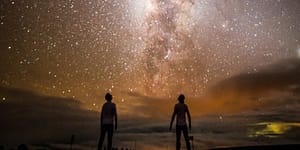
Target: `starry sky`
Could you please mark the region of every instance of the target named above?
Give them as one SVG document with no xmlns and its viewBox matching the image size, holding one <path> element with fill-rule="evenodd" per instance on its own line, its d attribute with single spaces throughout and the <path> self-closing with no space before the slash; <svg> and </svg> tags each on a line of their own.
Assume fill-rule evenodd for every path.
<svg viewBox="0 0 300 150">
<path fill-rule="evenodd" d="M 188 97 L 199 97 L 204 96 L 208 88 L 227 78 L 243 73 L 249 74 L 259 72 L 261 68 L 281 60 L 300 57 L 300 3 L 296 0 L 245 0 L 241 1 L 229 0 L 122 0 L 69 0 L 65 1 L 55 0 L 45 0 L 41 1 L 29 0 L 5 0 L 0 2 L 0 45 L 1 51 L 0 78 L 2 87 L 17 88 L 33 91 L 44 95 L 73 98 L 81 101 L 86 109 L 98 110 L 103 102 L 103 96 L 106 92 L 110 92 L 114 95 L 114 99 L 124 111 L 132 106 L 138 106 L 144 104 L 135 97 L 150 97 L 163 100 L 174 100 L 179 93 L 184 93 Z"/>
<path fill-rule="evenodd" d="M 185 94 L 193 119 L 193 131 L 196 145 L 209 148 L 218 146 L 246 144 L 253 145 L 259 141 L 263 144 L 299 142 L 300 75 L 300 1 L 296 0 L 64 0 L 0 0 L 0 104 L 1 132 L 8 137 L 0 136 L 0 141 L 13 144 L 51 141 L 58 146 L 56 142 L 67 143 L 63 140 L 75 133 L 81 144 L 96 147 L 98 125 L 98 114 L 103 103 L 105 92 L 111 92 L 121 117 L 119 135 L 115 137 L 118 145 L 132 145 L 133 140 L 140 139 L 140 149 L 165 149 L 165 145 L 174 146 L 174 138 L 166 131 L 177 96 L 181 93 Z M 165 141 L 154 141 L 159 137 Z M 79 149 L 83 146 L 77 145 Z"/>
</svg>

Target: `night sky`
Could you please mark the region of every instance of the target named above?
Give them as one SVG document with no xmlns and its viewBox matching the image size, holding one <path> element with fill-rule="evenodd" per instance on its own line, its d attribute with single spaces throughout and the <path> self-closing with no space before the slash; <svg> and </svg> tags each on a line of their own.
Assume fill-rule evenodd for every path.
<svg viewBox="0 0 300 150">
<path fill-rule="evenodd" d="M 173 0 L 169 1 L 149 0 L 141 1 L 137 0 L 115 1 L 117 0 L 104 1 L 100 0 L 76 1 L 69 0 L 64 2 L 55 0 L 47 1 L 10 1 L 6 0 L 1 2 L 1 85 L 5 86 L 29 89 L 43 94 L 70 97 L 83 101 L 88 108 L 92 109 L 99 104 L 99 97 L 110 90 L 115 96 L 117 101 L 125 101 L 129 98 L 125 93 L 134 92 L 163 98 L 174 97 L 181 93 L 194 97 L 201 96 L 206 87 L 220 80 L 242 72 L 255 72 L 263 66 L 282 59 L 299 57 L 300 39 L 299 1 L 193 1 Z"/>
<path fill-rule="evenodd" d="M 277 104 L 285 104 L 291 111 L 295 108 L 285 100 L 293 98 L 293 104 L 299 105 L 300 81 L 299 65 L 300 57 L 300 1 L 295 0 L 121 0 L 7 0 L 1 0 L 0 5 L 0 37 L 1 61 L 0 68 L 1 104 L 9 103 L 12 96 L 3 91 L 10 89 L 29 91 L 40 96 L 61 98 L 80 102 L 80 107 L 90 111 L 99 111 L 104 101 L 105 92 L 112 92 L 114 102 L 118 105 L 120 115 L 129 118 L 137 116 L 144 117 L 155 117 L 162 112 L 167 114 L 160 117 L 169 119 L 171 111 L 178 95 L 182 93 L 186 95 L 188 104 L 192 104 L 191 112 L 193 116 L 216 113 L 220 120 L 223 114 L 229 112 L 241 112 L 262 106 L 268 106 L 277 110 Z"/>
</svg>

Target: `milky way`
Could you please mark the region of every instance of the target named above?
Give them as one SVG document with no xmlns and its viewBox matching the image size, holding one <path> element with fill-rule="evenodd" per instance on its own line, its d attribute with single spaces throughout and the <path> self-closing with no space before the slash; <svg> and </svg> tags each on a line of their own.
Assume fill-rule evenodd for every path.
<svg viewBox="0 0 300 150">
<path fill-rule="evenodd" d="M 47 95 L 70 97 L 81 100 L 88 109 L 98 109 L 105 92 L 112 92 L 117 102 L 131 105 L 134 101 L 131 93 L 139 93 L 143 95 L 166 99 L 173 98 L 180 93 L 184 93 L 190 97 L 197 97 L 202 95 L 206 88 L 221 80 L 243 72 L 252 73 L 269 64 L 287 58 L 299 58 L 300 41 L 300 3 L 296 0 L 259 1 L 253 0 L 244 1 L 222 0 L 122 0 L 70 0 L 66 1 L 54 0 L 37 1 L 31 0 L 5 0 L 0 2 L 0 32 L 1 64 L 0 68 L 1 86 L 26 89 Z"/>
</svg>

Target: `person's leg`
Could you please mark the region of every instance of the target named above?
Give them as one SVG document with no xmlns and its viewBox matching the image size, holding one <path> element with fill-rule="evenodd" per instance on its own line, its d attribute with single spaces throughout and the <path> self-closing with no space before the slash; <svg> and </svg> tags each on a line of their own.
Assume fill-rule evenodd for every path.
<svg viewBox="0 0 300 150">
<path fill-rule="evenodd" d="M 180 150 L 181 142 L 180 144 L 181 136 L 181 126 L 176 125 L 176 150 Z"/>
<path fill-rule="evenodd" d="M 104 140 L 106 132 L 106 131 L 104 124 L 101 128 L 101 129 L 100 137 L 98 145 L 98 150 L 102 150 L 102 147 Z"/>
<path fill-rule="evenodd" d="M 108 150 L 112 150 L 112 144 L 113 130 L 113 125 L 108 125 L 108 141 L 107 146 Z"/>
<path fill-rule="evenodd" d="M 190 141 L 189 143 L 188 129 L 186 125 L 184 126 L 183 127 L 183 132 L 186 144 L 187 150 L 191 150 Z"/>
</svg>

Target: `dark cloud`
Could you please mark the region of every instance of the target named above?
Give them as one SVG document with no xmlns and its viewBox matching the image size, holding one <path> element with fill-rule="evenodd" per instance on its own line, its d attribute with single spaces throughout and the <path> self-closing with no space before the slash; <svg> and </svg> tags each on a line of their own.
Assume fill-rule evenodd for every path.
<svg viewBox="0 0 300 150">
<path fill-rule="evenodd" d="M 97 112 L 85 110 L 81 108 L 82 103 L 74 99 L 45 96 L 32 92 L 20 89 L 16 89 L 1 87 L 0 92 L 1 99 L 0 106 L 1 113 L 0 114 L 1 121 L 0 130 L 1 134 L 0 139 L 1 143 L 9 144 L 28 143 L 35 144 L 57 142 L 69 142 L 70 138 L 72 134 L 79 135 L 75 137 L 80 141 L 84 140 L 97 139 L 98 133 L 98 114 Z"/>
<path fill-rule="evenodd" d="M 210 100 L 214 104 L 216 109 L 220 108 L 225 111 L 231 111 L 242 110 L 246 108 L 253 109 L 259 109 L 263 106 L 267 106 L 274 107 L 285 104 L 294 103 L 298 104 L 297 91 L 300 86 L 300 59 L 288 59 L 270 65 L 255 72 L 249 73 L 243 73 L 226 79 L 219 82 L 209 89 L 205 98 Z"/>
<path fill-rule="evenodd" d="M 271 91 L 291 91 L 300 87 L 300 59 L 291 59 L 289 60 L 285 60 L 274 64 L 260 71 L 253 73 L 247 73 L 238 75 L 224 80 L 215 85 L 211 90 L 213 91 L 215 95 L 220 95 L 229 91 L 236 91 L 236 93 L 241 95 L 246 94 L 254 96 L 258 94 L 262 94 Z"/>
</svg>

